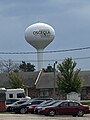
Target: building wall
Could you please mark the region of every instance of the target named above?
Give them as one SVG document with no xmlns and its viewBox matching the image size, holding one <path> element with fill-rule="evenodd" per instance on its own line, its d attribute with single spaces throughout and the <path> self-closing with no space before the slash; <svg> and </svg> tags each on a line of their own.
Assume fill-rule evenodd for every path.
<svg viewBox="0 0 90 120">
<path fill-rule="evenodd" d="M 90 100 L 90 87 L 83 87 L 83 88 L 81 92 L 81 99 L 86 100 Z"/>
<path fill-rule="evenodd" d="M 48 98 L 61 99 L 66 99 L 66 95 L 65 94 L 61 94 L 60 91 L 59 92 L 57 88 L 55 91 L 55 98 L 53 96 L 53 89 L 49 88 L 51 89 L 36 89 L 35 87 L 33 88 L 28 88 L 28 96 L 32 98 L 38 98 L 36 97 L 45 98 L 47 97 Z M 83 88 L 81 92 L 81 99 L 84 100 L 90 100 L 90 87 L 83 87 Z"/>
</svg>

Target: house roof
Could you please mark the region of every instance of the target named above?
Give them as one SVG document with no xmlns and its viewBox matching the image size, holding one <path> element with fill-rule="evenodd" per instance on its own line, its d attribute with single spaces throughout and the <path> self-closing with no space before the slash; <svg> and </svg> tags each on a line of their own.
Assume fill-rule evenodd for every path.
<svg viewBox="0 0 90 120">
<path fill-rule="evenodd" d="M 34 87 L 35 82 L 39 73 L 40 72 L 23 72 L 23 74 L 21 73 L 22 78 L 23 82 L 24 85 L 31 88 Z"/>
<path fill-rule="evenodd" d="M 54 73 L 52 72 L 42 72 L 42 73 L 39 78 L 37 82 L 36 87 L 37 89 L 44 88 L 53 88 L 54 86 Z M 22 77 L 23 84 L 28 87 L 31 88 L 33 88 L 35 85 L 35 83 L 39 73 L 39 71 L 34 71 L 36 72 L 22 72 L 20 73 Z M 9 81 L 8 74 L 6 73 L 1 73 L 0 76 L 0 87 L 9 88 L 11 87 L 9 83 Z M 81 71 L 80 74 L 81 76 L 84 80 L 83 86 L 86 87 L 88 87 L 89 86 L 90 88 L 90 71 Z M 57 76 L 58 72 L 56 72 L 55 75 L 55 79 L 57 79 Z M 56 86 L 57 88 L 57 85 Z"/>
<path fill-rule="evenodd" d="M 41 75 L 41 76 L 38 82 L 37 83 L 36 87 L 37 89 L 40 88 L 53 88 L 54 86 L 54 73 L 52 72 L 43 72 Z M 59 73 L 55 73 L 55 79 L 57 79 L 57 74 Z M 55 85 L 56 87 L 58 86 L 56 85 Z"/>
<path fill-rule="evenodd" d="M 90 71 L 81 71 L 81 73 L 80 74 L 83 79 L 83 85 L 84 87 L 88 87 L 89 86 L 90 88 Z"/>
<path fill-rule="evenodd" d="M 28 87 L 33 87 L 39 72 L 35 71 L 37 72 L 22 72 L 20 73 L 22 80 L 23 84 Z M 0 76 L 0 87 L 9 88 L 11 87 L 9 82 L 9 78 L 7 73 L 1 73 Z"/>
<path fill-rule="evenodd" d="M 37 89 L 44 88 L 54 88 L 54 73 L 52 72 L 46 72 L 48 73 L 43 72 L 36 86 Z M 83 85 L 84 87 L 88 87 L 89 86 L 90 88 L 90 71 L 81 71 L 80 74 L 81 78 L 82 76 L 83 81 Z M 58 72 L 56 72 L 55 74 L 55 78 L 57 81 L 57 76 Z M 56 85 L 55 85 L 56 87 L 58 86 Z"/>
</svg>

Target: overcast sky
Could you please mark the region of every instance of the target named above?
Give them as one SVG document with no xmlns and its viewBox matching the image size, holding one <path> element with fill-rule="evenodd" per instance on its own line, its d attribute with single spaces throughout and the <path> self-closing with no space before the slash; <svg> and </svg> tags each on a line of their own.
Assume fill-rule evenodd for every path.
<svg viewBox="0 0 90 120">
<path fill-rule="evenodd" d="M 56 51 L 61 50 L 78 48 L 89 47 L 90 45 L 90 0 L 0 0 L 0 52 L 36 52 L 35 48 L 34 48 L 26 42 L 24 37 L 25 33 L 25 30 L 28 26 L 37 22 L 42 22 L 46 23 L 50 25 L 55 29 L 55 34 L 56 32 L 55 38 L 51 44 L 49 44 L 45 50 L 46 51 Z M 60 52 L 50 53 L 44 54 L 44 60 L 52 60 L 54 61 L 50 61 L 44 62 L 44 67 L 45 67 L 50 63 L 52 66 L 55 60 L 59 61 L 57 62 L 59 63 L 63 62 L 59 60 L 69 57 L 75 58 L 90 57 L 90 50 L 88 49 L 86 50 L 77 51 L 65 52 Z M 5 60 L 11 59 L 16 61 L 18 60 L 23 61 L 21 60 L 36 60 L 38 55 L 34 54 L 30 54 L 22 55 L 24 54 L 18 55 L 12 55 L 0 54 L 0 60 L 4 59 Z M 76 60 L 78 59 L 74 60 L 77 62 L 77 67 L 82 69 L 83 70 L 90 70 L 90 59 L 82 59 Z M 31 61 L 30 61 L 31 63 L 36 65 L 38 63 Z"/>
</svg>

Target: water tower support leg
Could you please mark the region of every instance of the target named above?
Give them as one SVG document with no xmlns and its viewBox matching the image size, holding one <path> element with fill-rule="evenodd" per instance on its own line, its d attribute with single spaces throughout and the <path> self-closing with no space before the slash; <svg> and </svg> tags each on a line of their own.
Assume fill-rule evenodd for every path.
<svg viewBox="0 0 90 120">
<path fill-rule="evenodd" d="M 43 67 L 43 50 L 37 50 L 37 54 L 38 66 L 38 71 L 42 69 Z"/>
</svg>

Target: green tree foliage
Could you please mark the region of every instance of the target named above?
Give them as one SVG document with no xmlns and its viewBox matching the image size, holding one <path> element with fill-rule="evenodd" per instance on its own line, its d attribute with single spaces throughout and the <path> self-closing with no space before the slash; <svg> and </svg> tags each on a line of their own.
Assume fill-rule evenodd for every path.
<svg viewBox="0 0 90 120">
<path fill-rule="evenodd" d="M 80 69 L 76 69 L 75 71 L 76 63 L 76 62 L 71 59 L 73 58 L 69 58 L 65 59 L 62 63 L 63 64 L 60 64 L 57 66 L 59 71 L 60 71 L 60 75 L 59 73 L 57 83 L 59 90 L 60 90 L 65 93 L 76 92 L 80 92 L 80 91 L 82 87 L 82 80 L 80 76 Z"/>
<path fill-rule="evenodd" d="M 10 72 L 9 75 L 9 82 L 11 86 L 11 87 L 16 89 L 17 88 L 22 88 L 23 86 L 23 85 L 20 75 L 18 71 L 14 71 L 16 72 Z"/>
<path fill-rule="evenodd" d="M 49 64 L 46 69 L 45 72 L 54 72 L 54 68 Z"/>
<path fill-rule="evenodd" d="M 27 72 L 31 72 L 35 71 L 35 66 L 30 63 L 25 63 L 25 61 L 22 61 L 22 65 L 21 63 L 19 67 L 22 71 Z"/>
</svg>

